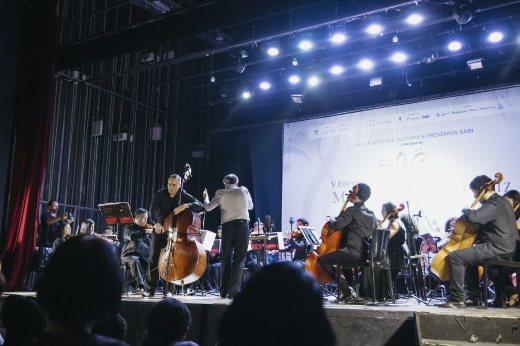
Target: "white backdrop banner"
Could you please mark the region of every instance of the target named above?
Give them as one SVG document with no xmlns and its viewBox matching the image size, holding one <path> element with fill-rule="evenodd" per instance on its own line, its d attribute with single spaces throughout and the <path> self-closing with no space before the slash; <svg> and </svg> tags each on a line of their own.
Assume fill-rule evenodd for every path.
<svg viewBox="0 0 520 346">
<path fill-rule="evenodd" d="M 357 183 L 364 182 L 372 188 L 372 196 L 366 204 L 379 218 L 382 204 L 388 201 L 399 203 L 409 202 L 411 213 L 416 214 L 421 211 L 421 233 L 429 232 L 433 234 L 444 231 L 444 224 L 447 218 L 460 215 L 462 208 L 470 205 L 475 200 L 468 184 L 474 177 L 483 174 L 493 177 L 496 172 L 504 174 L 504 180 L 495 189 L 501 194 L 512 189 L 520 190 L 520 153 L 518 141 L 520 131 L 520 87 L 391 107 L 285 124 L 284 129 L 283 183 L 282 210 L 284 231 L 290 230 L 289 217 L 306 217 L 312 225 L 320 229 L 326 220 L 326 216 L 337 216 L 351 187 Z"/>
</svg>

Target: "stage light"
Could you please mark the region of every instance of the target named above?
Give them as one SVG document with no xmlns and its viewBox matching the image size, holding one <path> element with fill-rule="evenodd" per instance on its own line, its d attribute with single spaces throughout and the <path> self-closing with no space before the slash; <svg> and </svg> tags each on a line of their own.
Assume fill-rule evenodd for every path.
<svg viewBox="0 0 520 346">
<path fill-rule="evenodd" d="M 271 86 L 270 83 L 266 82 L 262 82 L 260 85 L 260 88 L 264 90 L 268 90 Z"/>
<path fill-rule="evenodd" d="M 382 30 L 382 29 L 379 25 L 373 24 L 368 27 L 367 32 L 371 34 L 377 34 L 381 32 Z"/>
<path fill-rule="evenodd" d="M 488 38 L 490 42 L 498 42 L 502 40 L 503 38 L 503 34 L 499 32 L 494 32 L 490 34 Z"/>
<path fill-rule="evenodd" d="M 301 42 L 300 41 L 299 48 L 303 50 L 307 50 L 311 49 L 313 45 L 312 44 L 310 41 L 306 40 L 305 40 Z"/>
<path fill-rule="evenodd" d="M 276 47 L 272 47 L 268 49 L 268 54 L 271 56 L 275 56 L 279 54 L 279 49 Z"/>
<path fill-rule="evenodd" d="M 408 57 L 404 54 L 400 52 L 396 52 L 391 58 L 394 62 L 402 62 L 406 60 L 407 58 Z"/>
<path fill-rule="evenodd" d="M 244 92 L 243 91 L 242 97 L 245 99 L 247 99 L 251 97 L 251 93 L 248 91 Z"/>
<path fill-rule="evenodd" d="M 289 78 L 289 82 L 293 84 L 296 84 L 300 82 L 300 78 L 297 76 L 292 76 Z"/>
<path fill-rule="evenodd" d="M 214 83 L 216 79 L 215 78 L 212 74 L 210 80 L 213 84 Z"/>
<path fill-rule="evenodd" d="M 293 102 L 299 104 L 304 103 L 304 95 L 300 94 L 293 94 L 295 95 L 291 95 L 291 98 Z"/>
<path fill-rule="evenodd" d="M 415 14 L 412 14 L 407 18 L 407 22 L 410 24 L 414 25 L 418 24 L 423 21 L 423 17 L 419 15 Z"/>
<path fill-rule="evenodd" d="M 292 62 L 293 66 L 297 66 L 298 64 L 298 62 L 296 58 L 294 58 Z"/>
<path fill-rule="evenodd" d="M 483 68 L 483 59 L 481 58 L 479 58 L 477 59 L 468 60 L 467 62 L 467 65 L 470 70 L 474 70 Z"/>
<path fill-rule="evenodd" d="M 365 69 L 369 69 L 373 67 L 373 62 L 369 61 L 371 60 L 364 59 L 360 61 L 359 66 L 360 68 Z"/>
<path fill-rule="evenodd" d="M 331 73 L 336 75 L 340 74 L 345 70 L 340 66 L 333 66 L 330 70 Z"/>
<path fill-rule="evenodd" d="M 319 79 L 316 77 L 314 76 L 310 78 L 309 77 L 308 82 L 309 86 L 313 87 L 319 84 Z"/>
<path fill-rule="evenodd" d="M 337 43 L 341 43 L 345 41 L 347 37 L 346 36 L 344 33 L 336 33 L 331 37 L 332 42 Z"/>
<path fill-rule="evenodd" d="M 398 41 L 398 36 L 396 35 L 394 35 L 392 41 L 395 43 L 399 42 Z"/>
<path fill-rule="evenodd" d="M 370 79 L 370 87 L 375 86 L 382 85 L 382 77 L 374 77 Z"/>
<path fill-rule="evenodd" d="M 274 41 L 269 44 L 267 53 L 271 56 L 277 56 L 279 53 L 279 45 L 278 41 Z"/>
<path fill-rule="evenodd" d="M 460 42 L 456 41 L 454 41 L 449 44 L 448 49 L 452 51 L 456 51 L 460 49 L 461 49 L 462 46 Z"/>
</svg>

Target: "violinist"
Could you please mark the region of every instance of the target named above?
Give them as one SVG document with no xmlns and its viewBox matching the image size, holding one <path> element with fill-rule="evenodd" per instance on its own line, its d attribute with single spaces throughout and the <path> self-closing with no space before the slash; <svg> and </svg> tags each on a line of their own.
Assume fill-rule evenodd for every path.
<svg viewBox="0 0 520 346">
<path fill-rule="evenodd" d="M 154 229 L 151 236 L 150 251 L 150 255 L 148 269 L 147 283 L 150 288 L 150 297 L 154 296 L 159 277 L 158 267 L 161 250 L 167 246 L 168 230 L 164 230 L 163 225 L 166 218 L 170 213 L 177 215 L 182 211 L 188 208 L 195 212 L 201 211 L 203 207 L 199 201 L 189 194 L 182 190 L 180 206 L 176 197 L 181 185 L 181 177 L 176 174 L 172 174 L 168 179 L 168 186 L 156 192 L 151 202 L 149 210 L 151 219 L 155 222 Z M 169 285 L 170 290 L 174 290 L 174 285 Z M 165 297 L 168 292 L 164 292 Z"/>
<path fill-rule="evenodd" d="M 60 236 L 54 240 L 52 248 L 53 252 L 57 251 L 56 250 L 60 245 L 71 237 L 71 225 L 68 223 L 64 223 L 66 224 L 61 224 L 58 230 Z"/>
<path fill-rule="evenodd" d="M 84 219 L 86 220 L 82 221 L 81 226 L 79 232 L 79 234 L 94 235 L 95 233 L 95 224 L 93 220 L 89 219 Z"/>
<path fill-rule="evenodd" d="M 318 261 L 326 272 L 332 279 L 336 280 L 336 275 L 334 265 L 342 261 L 360 261 L 362 258 L 362 253 L 364 238 L 372 236 L 376 226 L 376 220 L 374 212 L 368 209 L 364 203 L 371 197 L 371 189 L 367 184 L 361 183 L 357 185 L 358 187 L 358 194 L 353 198 L 354 205 L 344 210 L 336 220 L 331 220 L 331 226 L 334 231 L 343 230 L 339 250 L 321 256 Z M 340 278 L 338 285 L 340 289 L 340 301 L 347 301 L 355 298 L 355 293 L 351 287 L 353 282 L 352 270 L 346 270 L 344 273 L 346 279 Z"/>
<path fill-rule="evenodd" d="M 285 232 L 289 239 L 287 246 L 280 250 L 280 252 L 291 252 L 295 250 L 294 256 L 292 260 L 294 264 L 295 264 L 304 268 L 307 257 L 306 248 L 307 250 L 307 242 L 300 229 L 300 227 L 309 226 L 308 220 L 302 217 L 297 220 L 297 229 L 292 232 Z"/>
<path fill-rule="evenodd" d="M 477 236 L 477 244 L 470 247 L 450 252 L 447 257 L 450 271 L 449 283 L 450 293 L 450 298 L 446 304 L 441 305 L 441 307 L 456 308 L 464 308 L 468 305 L 479 306 L 482 300 L 479 285 L 478 267 L 488 260 L 512 260 L 518 235 L 513 208 L 505 198 L 494 192 L 494 185 L 491 190 L 485 192 L 480 201 L 481 207 L 477 209 L 462 209 L 464 220 L 480 225 Z M 492 179 L 484 175 L 475 177 L 469 185 L 476 199 Z M 467 301 L 464 289 L 464 281 L 465 275 L 469 296 Z M 496 280 L 496 285 L 500 286 L 501 280 Z M 497 287 L 498 292 L 501 287 Z M 466 264 L 467 268 L 465 273 Z"/>
<path fill-rule="evenodd" d="M 151 225 L 147 225 L 148 213 L 146 209 L 140 208 L 135 211 L 134 224 L 126 225 L 124 231 L 124 241 L 121 256 L 122 263 L 130 268 L 133 278 L 137 283 L 137 288 L 143 297 L 149 296 L 144 288 L 148 288 L 144 279 L 144 272 L 143 268 L 147 268 L 150 252 L 150 234 L 152 234 L 152 230 Z"/>
</svg>

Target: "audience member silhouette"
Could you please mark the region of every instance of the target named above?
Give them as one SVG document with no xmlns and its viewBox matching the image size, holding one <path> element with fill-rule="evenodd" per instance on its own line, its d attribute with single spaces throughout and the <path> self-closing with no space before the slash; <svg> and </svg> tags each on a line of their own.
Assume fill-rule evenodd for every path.
<svg viewBox="0 0 520 346">
<path fill-rule="evenodd" d="M 230 307 L 223 316 L 219 328 L 219 346 L 240 345 L 254 346 L 267 345 L 330 346 L 335 344 L 334 334 L 323 309 L 321 288 L 318 283 L 304 271 L 288 262 L 277 262 L 263 268 L 246 283 L 243 291 L 238 294 Z M 273 323 L 273 316 L 284 316 L 284 323 Z M 254 315 L 254 322 L 250 317 Z M 309 323 L 304 323 L 307 318 Z"/>
<path fill-rule="evenodd" d="M 124 341 L 126 337 L 127 331 L 127 324 L 125 319 L 119 314 L 114 314 L 96 322 L 93 326 L 92 333 L 100 335 L 109 337 L 117 340 Z"/>
<path fill-rule="evenodd" d="M 175 299 L 171 298 L 162 301 L 156 304 L 150 311 L 147 322 L 147 334 L 142 346 L 199 346 L 195 343 L 190 341 L 184 341 L 191 324 L 191 315 L 187 307 L 181 302 Z"/>
<path fill-rule="evenodd" d="M 51 257 L 43 275 L 37 297 L 38 302 L 48 315 L 49 321 L 48 332 L 36 340 L 32 345 L 76 345 L 80 346 L 95 345 L 105 345 L 122 346 L 127 344 L 118 340 L 90 333 L 95 322 L 117 312 L 119 307 L 122 285 L 122 279 L 117 261 L 111 247 L 103 240 L 92 236 L 84 235 L 75 237 L 62 244 Z"/>
<path fill-rule="evenodd" d="M 25 346 L 44 333 L 45 327 L 45 315 L 44 313 L 33 298 L 13 295 L 5 298 L 5 302 L 2 311 L 2 320 L 6 329 L 5 341 L 2 345 L 9 346 Z"/>
</svg>

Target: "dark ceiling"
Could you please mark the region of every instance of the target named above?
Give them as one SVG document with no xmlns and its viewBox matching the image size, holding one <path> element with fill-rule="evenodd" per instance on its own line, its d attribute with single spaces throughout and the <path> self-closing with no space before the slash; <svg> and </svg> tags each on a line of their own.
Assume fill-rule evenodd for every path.
<svg viewBox="0 0 520 346">
<path fill-rule="evenodd" d="M 172 83 L 182 83 L 184 93 L 204 93 L 205 97 L 189 104 L 188 108 L 195 113 L 211 111 L 212 117 L 208 125 L 211 130 L 296 119 L 327 113 L 419 99 L 439 94 L 454 93 L 517 83 L 520 77 L 520 28 L 519 23 L 520 1 L 354 1 L 282 0 L 274 1 L 228 0 L 224 1 L 181 3 L 181 9 L 157 18 L 142 13 L 138 19 L 135 14 L 142 10 L 128 11 L 129 24 L 87 35 L 78 34 L 79 39 L 63 41 L 57 59 L 57 69 L 73 68 L 135 51 L 146 52 L 174 41 L 180 43 L 182 50 L 177 50 L 174 58 L 131 66 L 125 70 L 93 76 L 93 81 L 175 65 L 181 66 L 177 77 L 161 81 L 159 87 Z M 343 31 L 348 38 L 341 44 L 333 43 L 330 38 L 337 31 Z M 467 60 L 483 59 L 483 68 L 468 70 Z M 292 94 L 304 94 L 304 103 L 297 105 L 290 99 Z M 314 45 L 305 52 L 297 46 L 305 38 Z M 489 42 L 489 35 L 499 31 L 504 37 L 498 42 Z M 407 20 L 412 13 L 423 17 L 420 23 L 410 24 Z M 369 34 L 366 29 L 373 24 L 379 25 L 382 31 L 377 34 Z M 267 49 L 276 44 L 279 50 L 278 56 L 268 56 Z M 363 69 L 358 65 L 364 58 L 374 63 L 371 68 Z M 447 48 L 452 41 L 460 42 L 460 50 L 453 51 Z M 396 52 L 406 55 L 403 61 L 395 62 L 391 58 Z M 382 85 L 370 86 L 370 78 L 382 77 Z M 313 76 L 319 79 L 319 85 L 309 87 L 307 80 Z M 329 72 L 334 65 L 345 70 L 337 76 Z M 288 80 L 293 74 L 302 80 L 293 86 Z M 267 91 L 260 88 L 262 81 L 272 85 Z M 247 89 L 253 94 L 248 100 L 241 97 Z M 73 37 L 76 33 L 68 31 L 68 36 Z M 460 16 L 457 22 L 454 13 Z"/>
</svg>

